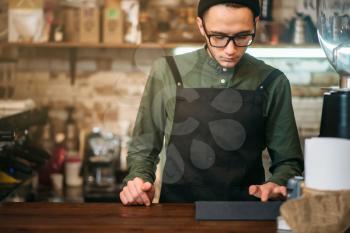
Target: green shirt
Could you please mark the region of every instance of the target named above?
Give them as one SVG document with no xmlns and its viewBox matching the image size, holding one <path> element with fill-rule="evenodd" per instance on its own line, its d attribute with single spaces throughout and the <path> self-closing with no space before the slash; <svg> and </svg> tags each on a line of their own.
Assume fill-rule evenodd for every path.
<svg viewBox="0 0 350 233">
<path fill-rule="evenodd" d="M 130 172 L 124 180 L 124 184 L 136 177 L 141 178 L 145 181 L 154 182 L 156 167 L 159 161 L 159 154 L 164 156 L 169 141 L 174 118 L 175 108 L 176 84 L 164 57 L 154 61 L 140 105 L 128 153 L 127 161 Z M 303 159 L 291 101 L 291 91 L 289 82 L 285 75 L 281 75 L 281 77 L 277 78 L 265 89 L 264 98 L 263 114 L 267 117 L 266 128 L 266 143 L 272 162 L 270 169 L 272 176 L 268 181 L 285 186 L 288 179 L 297 175 L 301 175 L 303 170 Z M 255 90 L 274 68 L 249 55 L 245 54 L 236 66 L 230 69 L 224 69 L 215 60 L 210 57 L 205 48 L 182 55 L 174 56 L 185 88 L 233 88 L 243 90 Z"/>
</svg>

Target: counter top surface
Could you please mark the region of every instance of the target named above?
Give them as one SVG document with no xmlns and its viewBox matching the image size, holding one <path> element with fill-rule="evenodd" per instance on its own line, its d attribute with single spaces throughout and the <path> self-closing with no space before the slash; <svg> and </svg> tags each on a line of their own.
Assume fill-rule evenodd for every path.
<svg viewBox="0 0 350 233">
<path fill-rule="evenodd" d="M 203 233 L 212 232 L 262 233 L 271 233 L 276 232 L 276 225 L 275 221 L 195 221 L 195 206 L 192 204 L 157 204 L 150 207 L 133 206 L 125 207 L 117 203 L 30 203 L 4 203 L 0 205 L 0 233 L 17 232 L 35 233 L 48 232 L 52 233 L 61 232 L 72 232 L 76 233 L 81 232 L 107 233 L 122 232 L 148 232 L 152 233 L 179 232 L 199 232 Z"/>
</svg>

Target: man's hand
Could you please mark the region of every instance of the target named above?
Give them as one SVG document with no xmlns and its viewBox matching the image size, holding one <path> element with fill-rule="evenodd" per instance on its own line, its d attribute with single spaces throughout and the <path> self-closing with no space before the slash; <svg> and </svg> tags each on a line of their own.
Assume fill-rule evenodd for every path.
<svg viewBox="0 0 350 233">
<path fill-rule="evenodd" d="M 120 193 L 120 199 L 124 205 L 143 205 L 150 206 L 152 202 L 153 198 L 155 194 L 155 190 L 154 185 L 148 182 L 145 182 L 141 179 L 137 177 L 136 178 L 128 182 L 127 184 Z"/>
<path fill-rule="evenodd" d="M 270 182 L 269 182 L 262 185 L 251 185 L 249 188 L 249 194 L 252 195 L 253 195 L 261 199 L 262 202 L 265 202 L 269 200 L 267 199 L 285 199 L 287 196 L 287 188 L 284 186 L 280 186 L 274 183 Z"/>
</svg>

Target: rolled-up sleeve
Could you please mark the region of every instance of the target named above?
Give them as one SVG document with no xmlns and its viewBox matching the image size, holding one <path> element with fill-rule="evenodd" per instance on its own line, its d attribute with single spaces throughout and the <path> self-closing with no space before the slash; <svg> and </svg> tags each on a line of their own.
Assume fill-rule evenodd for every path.
<svg viewBox="0 0 350 233">
<path fill-rule="evenodd" d="M 130 144 L 128 150 L 128 155 L 127 160 L 129 173 L 123 181 L 124 185 L 129 181 L 137 177 L 149 182 L 153 183 L 155 179 L 156 166 L 159 161 L 159 154 L 162 150 L 164 135 L 165 124 L 166 120 L 164 99 L 162 91 L 163 90 L 162 71 L 160 68 L 159 62 L 156 61 L 152 67 L 141 101 L 136 120 Z"/>
<path fill-rule="evenodd" d="M 291 88 L 288 79 L 282 74 L 271 86 L 268 92 L 267 110 L 266 133 L 266 138 L 267 148 L 272 161 L 270 169 L 272 176 L 268 181 L 270 181 L 280 185 L 286 185 L 288 180 L 293 177 L 302 175 L 303 169 L 303 157 L 294 114 L 291 98 Z"/>
</svg>

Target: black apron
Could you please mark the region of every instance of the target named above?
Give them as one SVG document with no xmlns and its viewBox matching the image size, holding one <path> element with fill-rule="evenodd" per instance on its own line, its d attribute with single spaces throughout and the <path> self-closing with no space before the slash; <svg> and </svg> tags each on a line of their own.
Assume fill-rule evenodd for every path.
<svg viewBox="0 0 350 233">
<path fill-rule="evenodd" d="M 265 88 L 277 77 L 282 73 L 278 70 L 274 70 L 270 74 L 255 91 L 241 90 L 230 88 L 184 88 L 180 74 L 173 57 L 166 57 L 167 61 L 170 67 L 177 86 L 174 122 L 166 154 L 166 160 L 163 175 L 160 202 L 184 202 L 207 201 L 247 201 L 258 200 L 254 197 L 249 195 L 248 187 L 253 184 L 261 184 L 265 182 L 265 175 L 262 163 L 262 152 L 266 146 L 265 139 L 265 119 L 263 115 L 263 93 Z"/>
</svg>

